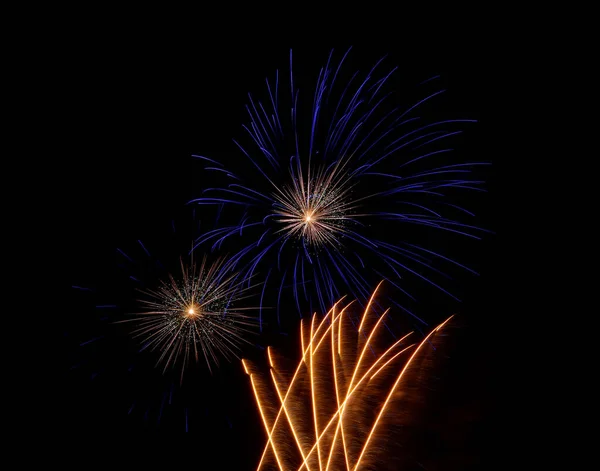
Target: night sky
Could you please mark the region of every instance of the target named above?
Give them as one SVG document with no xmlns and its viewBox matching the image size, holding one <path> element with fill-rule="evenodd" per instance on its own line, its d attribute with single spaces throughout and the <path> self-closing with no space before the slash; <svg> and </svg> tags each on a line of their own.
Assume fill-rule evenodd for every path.
<svg viewBox="0 0 600 471">
<path fill-rule="evenodd" d="M 217 448 L 227 447 L 229 453 L 218 452 L 218 466 L 197 469 L 254 470 L 266 440 L 248 381 L 239 361 L 225 362 L 212 376 L 198 368 L 183 388 L 171 386 L 174 376 L 155 368 L 152 352 L 136 353 L 136 346 L 122 330 L 108 326 L 95 306 L 131 303 L 132 291 L 119 264 L 118 248 L 133 251 L 137 240 L 142 240 L 154 257 L 176 264 L 189 242 L 189 229 L 199 222 L 208 226 L 211 217 L 184 205 L 198 194 L 203 175 L 193 153 L 230 163 L 242 158 L 231 139 L 241 137 L 248 91 L 261 96 L 266 92 L 264 79 L 278 68 L 286 71 L 290 46 L 294 48 L 296 72 L 312 80 L 327 57 L 331 45 L 275 44 L 251 44 L 243 41 L 234 47 L 181 46 L 175 42 L 149 44 L 131 39 L 118 45 L 92 41 L 82 50 L 67 56 L 69 74 L 65 76 L 71 120 L 64 151 L 75 158 L 67 185 L 69 193 L 68 284 L 93 288 L 94 292 L 73 290 L 68 310 L 61 317 L 63 331 L 60 399 L 56 407 L 64 436 L 96 438 L 102 436 L 128 437 L 155 432 L 176 436 L 186 431 L 186 409 L 188 433 L 202 439 L 195 442 L 196 451 L 209 461 Z M 497 310 L 495 235 L 488 235 L 478 241 L 440 235 L 436 244 L 481 274 L 478 278 L 456 269 L 451 287 L 464 302 L 457 304 L 417 284 L 409 288 L 424 300 L 420 313 L 436 321 L 457 313 L 447 360 L 437 373 L 429 408 L 423 414 L 410 454 L 427 469 L 489 469 L 494 457 L 494 428 L 497 412 L 499 369 Z M 388 66 L 400 65 L 396 90 L 412 95 L 409 85 L 440 74 L 448 96 L 436 103 L 444 112 L 481 121 L 467 129 L 450 159 L 492 161 L 488 148 L 487 83 L 474 51 L 440 48 L 420 54 L 404 45 L 355 46 L 349 68 L 365 70 L 386 53 Z M 271 325 L 251 342 L 264 346 L 271 345 L 297 360 L 299 318 L 293 306 L 281 306 L 287 313 L 281 327 Z M 490 194 L 470 193 L 463 200 L 475 214 L 479 226 L 495 231 L 495 183 L 493 167 L 482 171 Z M 243 355 L 266 365 L 265 352 L 248 346 Z M 171 405 L 163 404 L 172 389 Z M 79 345 L 102 335 L 100 340 Z"/>
</svg>

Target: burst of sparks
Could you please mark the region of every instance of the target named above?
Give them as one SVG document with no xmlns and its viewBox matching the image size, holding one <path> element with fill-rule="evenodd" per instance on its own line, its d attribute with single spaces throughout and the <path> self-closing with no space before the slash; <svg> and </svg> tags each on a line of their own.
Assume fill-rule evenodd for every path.
<svg viewBox="0 0 600 471">
<path fill-rule="evenodd" d="M 419 85 L 420 98 L 406 107 L 390 101 L 392 93 L 384 91 L 395 69 L 379 74 L 380 61 L 363 77 L 357 71 L 347 83 L 340 72 L 349 50 L 337 65 L 332 60 L 333 50 L 318 76 L 313 96 L 300 94 L 294 77 L 291 50 L 289 75 L 285 81 L 278 70 L 274 82 L 267 80 L 268 98 L 262 102 L 249 95 L 248 113 L 250 122 L 243 126 L 250 138 L 247 145 L 234 141 L 251 165 L 250 172 L 227 168 L 215 159 L 194 155 L 207 164 L 205 170 L 215 172 L 215 187 L 203 189 L 200 197 L 191 201 L 203 205 L 217 205 L 220 215 L 223 208 L 240 208 L 239 222 L 228 224 L 207 232 L 197 239 L 196 247 L 208 243 L 214 251 L 234 237 L 239 237 L 243 247 L 231 256 L 231 266 L 239 266 L 243 277 L 252 277 L 261 262 L 270 268 L 264 282 L 265 288 L 278 278 L 280 297 L 284 286 L 291 286 L 299 312 L 302 295 L 312 313 L 314 301 L 323 312 L 345 291 L 362 300 L 369 296 L 369 288 L 376 279 L 385 278 L 393 284 L 405 276 L 415 277 L 455 299 L 442 283 L 451 277 L 436 265 L 457 266 L 475 274 L 473 270 L 421 244 L 422 237 L 411 236 L 404 228 L 409 226 L 479 239 L 482 229 L 462 219 L 475 216 L 451 199 L 460 191 L 482 191 L 483 181 L 472 174 L 474 168 L 487 162 L 448 163 L 447 157 L 453 149 L 443 145 L 463 132 L 457 126 L 475 122 L 471 119 L 424 119 L 421 113 L 427 104 L 445 91 L 438 88 L 427 91 L 437 80 L 428 80 Z M 308 98 L 312 103 L 312 111 L 300 103 Z M 416 315 L 403 307 L 406 312 L 420 320 Z M 269 279 L 272 269 L 278 273 Z"/>
<path fill-rule="evenodd" d="M 301 323 L 301 359 L 293 375 L 281 368 L 272 349 L 267 349 L 273 389 L 247 360 L 241 360 L 245 371 L 249 375 L 254 395 L 267 436 L 267 442 L 257 469 L 278 469 L 282 471 L 324 471 L 337 470 L 356 471 L 373 469 L 373 450 L 385 431 L 386 416 L 401 393 L 407 379 L 407 372 L 433 341 L 435 336 L 446 324 L 450 318 L 434 329 L 420 342 L 407 343 L 412 331 L 385 349 L 379 349 L 377 339 L 382 332 L 382 325 L 388 311 L 378 318 L 370 308 L 376 289 L 362 315 L 358 329 L 354 328 L 348 309 L 352 302 L 340 309 L 340 301 L 319 321 L 315 314 L 310 322 Z"/>
<path fill-rule="evenodd" d="M 347 196 L 351 187 L 349 178 L 342 173 L 344 166 L 336 165 L 327 172 L 321 171 L 314 175 L 304 176 L 301 167 L 297 167 L 297 178 L 293 178 L 292 185 L 276 191 L 273 195 L 274 201 L 274 220 L 283 226 L 275 233 L 284 233 L 286 237 L 300 237 L 304 243 L 314 246 L 339 244 L 341 235 L 346 233 L 344 226 L 351 220 L 350 212 L 355 206 Z"/>
<path fill-rule="evenodd" d="M 161 352 L 157 363 L 164 363 L 164 371 L 182 358 L 181 378 L 191 358 L 198 362 L 202 356 L 212 372 L 212 365 L 219 365 L 219 355 L 227 359 L 237 358 L 242 343 L 249 343 L 246 337 L 255 323 L 252 318 L 240 312 L 251 308 L 238 308 L 233 305 L 246 297 L 247 288 L 242 286 L 243 281 L 236 281 L 237 274 L 228 273 L 223 260 L 208 264 L 205 256 L 198 268 L 192 260 L 188 268 L 181 260 L 181 277 L 175 277 L 170 274 L 168 281 L 162 280 L 155 290 L 142 290 L 144 297 L 139 300 L 142 308 L 133 318 L 120 322 L 135 322 L 137 326 L 133 333 L 134 337 L 142 339 L 143 349 L 149 348 Z"/>
</svg>

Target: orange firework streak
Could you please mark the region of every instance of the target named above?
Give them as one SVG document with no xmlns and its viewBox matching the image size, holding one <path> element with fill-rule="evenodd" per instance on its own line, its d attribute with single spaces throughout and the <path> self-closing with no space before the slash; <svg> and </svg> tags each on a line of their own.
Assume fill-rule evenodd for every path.
<svg viewBox="0 0 600 471">
<path fill-rule="evenodd" d="M 377 439 L 383 436 L 380 429 L 385 427 L 387 413 L 396 396 L 400 394 L 408 371 L 418 358 L 424 354 L 436 335 L 452 317 L 443 322 L 418 343 L 408 343 L 411 332 L 384 349 L 378 348 L 378 338 L 382 336 L 387 309 L 379 318 L 370 308 L 380 283 L 365 308 L 357 331 L 347 312 L 352 302 L 339 310 L 343 297 L 319 322 L 315 313 L 310 322 L 301 322 L 301 343 L 302 357 L 293 375 L 289 375 L 281 366 L 274 352 L 268 347 L 267 352 L 270 368 L 270 382 L 253 372 L 246 361 L 242 360 L 244 370 L 248 374 L 268 440 L 257 469 L 278 469 L 282 471 L 358 471 L 372 468 L 372 454 L 377 454 Z"/>
</svg>

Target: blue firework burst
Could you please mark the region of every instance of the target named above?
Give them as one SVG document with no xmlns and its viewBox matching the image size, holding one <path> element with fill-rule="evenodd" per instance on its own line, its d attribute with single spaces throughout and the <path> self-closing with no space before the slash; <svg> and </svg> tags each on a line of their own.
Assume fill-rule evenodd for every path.
<svg viewBox="0 0 600 471">
<path fill-rule="evenodd" d="M 266 100 L 257 100 L 250 94 L 247 109 L 249 122 L 243 126 L 247 141 L 234 140 L 240 154 L 239 161 L 227 167 L 216 159 L 196 155 L 214 175 L 212 184 L 190 203 L 218 206 L 219 215 L 224 208 L 230 209 L 231 223 L 222 223 L 196 240 L 196 247 L 208 245 L 215 251 L 227 244 L 237 247 L 229 261 L 248 279 L 260 271 L 263 278 L 263 291 L 276 288 L 277 307 L 284 291 L 290 290 L 300 313 L 302 303 L 308 302 L 311 312 L 315 303 L 323 311 L 344 293 L 365 299 L 375 280 L 384 279 L 414 299 L 398 280 L 410 276 L 456 299 L 443 285 L 442 279 L 448 276 L 442 265 L 452 265 L 471 270 L 422 242 L 424 231 L 430 230 L 478 239 L 482 229 L 463 220 L 474 215 L 452 199 L 464 191 L 485 191 L 473 170 L 486 162 L 449 162 L 450 142 L 475 120 L 428 118 L 428 108 L 444 90 L 430 88 L 437 80 L 427 80 L 417 87 L 418 98 L 404 105 L 393 92 L 386 92 L 397 69 L 383 70 L 383 58 L 365 74 L 344 72 L 349 49 L 339 61 L 334 61 L 332 52 L 319 72 L 313 92 L 300 93 L 290 54 L 289 73 L 266 81 Z M 242 155 L 250 165 L 244 167 Z"/>
</svg>

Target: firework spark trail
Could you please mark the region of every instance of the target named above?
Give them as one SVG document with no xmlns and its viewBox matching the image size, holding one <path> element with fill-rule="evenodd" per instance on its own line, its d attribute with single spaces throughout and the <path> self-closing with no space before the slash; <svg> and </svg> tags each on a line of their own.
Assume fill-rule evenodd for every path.
<svg viewBox="0 0 600 471">
<path fill-rule="evenodd" d="M 162 280 L 158 289 L 140 290 L 145 298 L 139 300 L 143 310 L 134 314 L 135 318 L 119 321 L 118 323 L 128 322 L 137 323 L 137 328 L 132 331 L 134 338 L 142 338 L 143 345 L 142 350 L 149 349 L 161 351 L 157 364 L 164 363 L 164 372 L 182 356 L 181 379 L 191 356 L 198 362 L 201 353 L 208 367 L 212 372 L 212 364 L 219 365 L 219 355 L 229 360 L 233 357 L 237 358 L 241 345 L 249 342 L 243 335 L 252 332 L 251 327 L 256 325 L 254 319 L 241 313 L 241 311 L 256 309 L 250 307 L 236 308 L 232 305 L 248 297 L 245 293 L 249 288 L 242 286 L 245 281 L 236 281 L 238 273 L 228 273 L 226 261 L 222 259 L 209 265 L 205 256 L 198 268 L 192 258 L 188 268 L 181 260 L 181 278 L 170 275 L 168 281 Z"/>
<path fill-rule="evenodd" d="M 381 59 L 362 79 L 357 71 L 346 84 L 341 77 L 342 66 L 349 50 L 335 67 L 332 52 L 318 77 L 311 105 L 312 111 L 305 115 L 299 107 L 299 93 L 293 72 L 291 51 L 289 82 L 291 103 L 286 102 L 278 72 L 274 87 L 267 79 L 268 101 L 264 104 L 250 96 L 247 110 L 250 122 L 243 126 L 250 138 L 250 146 L 233 141 L 258 173 L 244 172 L 244 178 L 214 159 L 196 155 L 206 166 L 206 171 L 215 171 L 215 186 L 203 189 L 201 196 L 189 202 L 240 210 L 239 223 L 218 228 L 199 237 L 195 245 L 210 244 L 213 251 L 237 236 L 245 246 L 230 258 L 231 266 L 241 265 L 241 277 L 251 277 L 262 262 L 293 279 L 293 295 L 299 310 L 302 294 L 311 307 L 314 299 L 323 312 L 348 289 L 358 299 L 367 298 L 373 275 L 394 281 L 406 275 L 415 277 L 456 299 L 453 295 L 436 281 L 436 276 L 449 277 L 434 265 L 447 263 L 475 272 L 445 256 L 409 240 L 404 229 L 406 225 L 479 239 L 481 231 L 489 232 L 454 218 L 473 217 L 472 213 L 449 200 L 458 190 L 481 191 L 482 180 L 470 176 L 475 167 L 486 162 L 447 163 L 447 155 L 453 148 L 435 148 L 463 132 L 454 126 L 476 122 L 471 119 L 442 119 L 426 121 L 416 114 L 445 90 L 429 92 L 408 107 L 397 107 L 383 91 L 394 71 L 379 74 Z M 373 273 L 357 269 L 355 256 L 365 268 L 362 259 L 369 258 Z M 373 237 L 373 229 L 382 230 L 385 238 L 394 235 L 393 241 Z M 225 175 L 224 184 L 217 180 Z"/>
<path fill-rule="evenodd" d="M 406 382 L 406 373 L 431 345 L 435 335 L 447 324 L 451 317 L 434 329 L 418 343 L 405 344 L 410 332 L 376 355 L 371 347 L 379 348 L 377 339 L 381 332 L 382 320 L 385 315 L 377 316 L 372 307 L 376 289 L 362 314 L 359 329 L 351 329 L 350 314 L 347 309 L 352 303 L 338 310 L 339 301 L 319 322 L 315 313 L 309 324 L 301 321 L 301 359 L 292 377 L 287 382 L 273 351 L 269 348 L 267 354 L 270 367 L 270 376 L 278 404 L 276 408 L 268 401 L 267 385 L 260 382 L 261 375 L 246 360 L 242 360 L 244 370 L 250 377 L 252 388 L 267 435 L 267 443 L 256 470 L 275 466 L 281 471 L 326 471 L 341 469 L 356 471 L 373 468 L 368 452 L 373 449 L 384 425 L 384 419 Z M 398 372 L 390 385 L 389 374 L 399 370 Z M 375 408 L 370 405 L 375 398 L 378 402 Z M 387 375 L 379 375 L 386 370 Z"/>
</svg>

